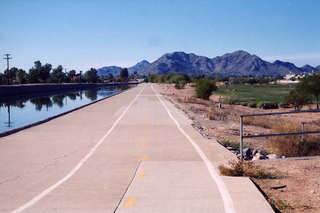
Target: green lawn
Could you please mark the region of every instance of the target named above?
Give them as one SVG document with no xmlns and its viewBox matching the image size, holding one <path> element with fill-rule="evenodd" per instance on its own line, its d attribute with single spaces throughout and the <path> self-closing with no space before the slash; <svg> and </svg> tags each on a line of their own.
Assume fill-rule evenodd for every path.
<svg viewBox="0 0 320 213">
<path fill-rule="evenodd" d="M 282 103 L 286 95 L 293 89 L 294 89 L 295 85 L 291 84 L 286 85 L 274 84 L 253 85 L 241 84 L 230 85 L 228 89 L 226 86 L 219 86 L 218 91 L 214 92 L 217 95 L 223 96 L 232 101 L 236 103 L 254 103 L 263 102 L 278 103 Z"/>
</svg>

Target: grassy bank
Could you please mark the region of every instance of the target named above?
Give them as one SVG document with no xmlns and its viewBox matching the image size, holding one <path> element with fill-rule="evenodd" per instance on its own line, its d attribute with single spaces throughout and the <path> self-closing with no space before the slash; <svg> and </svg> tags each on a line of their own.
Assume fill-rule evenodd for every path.
<svg viewBox="0 0 320 213">
<path fill-rule="evenodd" d="M 231 103 L 241 104 L 244 103 L 256 103 L 263 102 L 278 103 L 282 103 L 284 99 L 295 86 L 296 85 L 290 84 L 287 85 L 273 84 L 251 85 L 247 84 L 235 84 L 228 87 L 224 85 L 218 87 L 218 91 L 215 92 L 216 95 L 222 96 Z"/>
</svg>

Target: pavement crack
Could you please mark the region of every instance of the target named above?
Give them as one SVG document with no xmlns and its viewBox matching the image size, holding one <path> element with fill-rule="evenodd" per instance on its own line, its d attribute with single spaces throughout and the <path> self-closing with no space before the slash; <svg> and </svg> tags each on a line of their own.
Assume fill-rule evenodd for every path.
<svg viewBox="0 0 320 213">
<path fill-rule="evenodd" d="M 136 168 L 132 178 L 131 179 L 126 189 L 125 190 L 125 191 L 119 201 L 114 211 L 113 212 L 113 213 L 117 213 L 116 212 L 119 207 L 121 203 L 128 191 L 135 178 L 137 174 L 137 172 L 140 166 L 142 161 L 139 161 L 139 162 Z"/>
</svg>

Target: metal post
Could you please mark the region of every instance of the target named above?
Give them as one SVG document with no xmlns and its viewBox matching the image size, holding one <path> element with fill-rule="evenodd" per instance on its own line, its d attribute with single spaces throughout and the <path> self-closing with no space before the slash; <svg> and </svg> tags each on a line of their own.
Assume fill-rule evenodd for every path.
<svg viewBox="0 0 320 213">
<path fill-rule="evenodd" d="M 305 122 L 300 123 L 302 124 L 302 128 L 301 126 L 302 130 L 303 133 L 304 131 L 305 127 L 304 129 Z M 302 133 L 301 138 L 301 140 L 304 141 L 304 135 Z"/>
<path fill-rule="evenodd" d="M 240 159 L 243 160 L 243 116 L 240 115 L 240 156 L 241 154 Z"/>
</svg>

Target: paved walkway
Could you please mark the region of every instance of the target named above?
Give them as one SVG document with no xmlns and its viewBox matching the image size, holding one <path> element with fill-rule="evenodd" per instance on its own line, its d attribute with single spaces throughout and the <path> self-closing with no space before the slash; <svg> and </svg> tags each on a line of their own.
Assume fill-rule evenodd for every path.
<svg viewBox="0 0 320 213">
<path fill-rule="evenodd" d="M 217 143 L 211 142 L 204 138 L 190 126 L 190 122 L 181 111 L 177 110 L 173 105 L 158 94 L 156 87 L 149 84 L 143 84 L 121 94 L 89 106 L 40 125 L 0 139 L 0 213 L 54 213 L 58 212 L 75 213 L 110 213 L 114 212 L 157 213 L 184 213 L 241 212 L 245 213 L 256 212 L 273 212 L 263 197 L 248 178 L 242 178 L 220 177 L 215 167 L 232 159 L 234 156 Z"/>
</svg>

